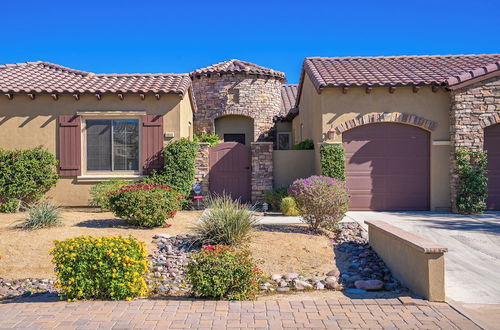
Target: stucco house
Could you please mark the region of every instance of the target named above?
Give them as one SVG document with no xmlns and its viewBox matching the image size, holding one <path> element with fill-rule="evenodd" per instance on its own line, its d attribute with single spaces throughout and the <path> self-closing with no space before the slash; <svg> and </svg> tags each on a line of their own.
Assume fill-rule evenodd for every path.
<svg viewBox="0 0 500 330">
<path fill-rule="evenodd" d="M 346 150 L 347 182 L 351 195 L 351 208 L 359 210 L 423 210 L 446 211 L 452 209 L 456 180 L 454 176 L 453 151 L 459 147 L 489 150 L 489 209 L 500 209 L 500 123 L 500 81 L 500 54 L 484 55 L 317 58 L 305 58 L 299 84 L 287 84 L 284 73 L 241 60 L 230 60 L 195 70 L 187 74 L 97 74 L 80 71 L 45 62 L 33 62 L 0 66 L 0 90 L 4 96 L 0 100 L 0 147 L 9 149 L 42 146 L 55 153 L 60 161 L 61 181 L 49 194 L 59 203 L 65 205 L 86 205 L 90 184 L 114 177 L 138 179 L 162 165 L 159 156 L 162 146 L 170 140 L 206 133 L 216 133 L 224 143 L 212 148 L 202 145 L 197 162 L 196 180 L 201 184 L 204 193 L 228 191 L 246 201 L 262 201 L 265 190 L 288 184 L 294 179 L 320 172 L 320 144 L 342 144 Z M 315 150 L 289 150 L 293 144 L 312 138 Z"/>
<path fill-rule="evenodd" d="M 500 118 L 500 55 L 413 56 L 385 57 L 306 58 L 303 65 L 296 105 L 300 110 L 293 120 L 294 141 L 310 138 L 317 143 L 341 143 L 345 147 L 347 184 L 351 195 L 351 210 L 422 210 L 445 211 L 451 209 L 454 200 L 456 179 L 454 175 L 453 155 L 456 148 L 465 147 L 488 150 L 489 159 L 489 190 L 488 209 L 500 209 L 500 125 L 496 125 Z M 319 148 L 315 150 L 315 172 L 319 172 Z"/>
</svg>

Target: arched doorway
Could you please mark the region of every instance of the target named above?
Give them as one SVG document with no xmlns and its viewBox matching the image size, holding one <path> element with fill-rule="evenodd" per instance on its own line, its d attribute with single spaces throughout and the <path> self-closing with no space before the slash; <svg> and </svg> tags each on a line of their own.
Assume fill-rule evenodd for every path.
<svg viewBox="0 0 500 330">
<path fill-rule="evenodd" d="M 487 151 L 488 160 L 488 164 L 487 168 L 488 172 L 487 176 L 488 180 L 488 189 L 487 208 L 490 210 L 500 210 L 500 124 L 494 124 L 496 125 L 489 126 L 484 129 L 484 150 Z"/>
<path fill-rule="evenodd" d="M 219 138 L 225 142 L 237 142 L 249 146 L 251 142 L 254 142 L 254 120 L 249 117 L 241 115 L 228 115 L 217 118 L 214 122 L 215 128 L 215 132 L 219 137 Z"/>
<path fill-rule="evenodd" d="M 342 140 L 346 155 L 346 183 L 351 195 L 350 209 L 355 210 L 429 210 L 430 204 L 430 132 L 412 125 L 396 123 L 374 123 L 356 127 L 343 133 Z"/>
</svg>

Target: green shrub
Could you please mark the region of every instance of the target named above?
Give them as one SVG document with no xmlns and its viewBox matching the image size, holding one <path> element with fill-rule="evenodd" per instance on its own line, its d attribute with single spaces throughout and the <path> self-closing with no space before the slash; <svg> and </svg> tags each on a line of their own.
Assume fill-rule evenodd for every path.
<svg viewBox="0 0 500 330">
<path fill-rule="evenodd" d="M 461 148 L 456 151 L 455 159 L 456 161 L 456 173 L 458 177 L 458 186 L 456 200 L 456 207 L 458 212 L 464 214 L 482 214 L 487 208 L 486 202 L 488 194 L 487 187 L 487 153 L 484 151 L 472 151 Z"/>
<path fill-rule="evenodd" d="M 181 139 L 179 140 L 170 142 L 164 149 L 165 166 L 162 170 L 154 173 L 144 180 L 144 183 L 148 184 L 163 185 L 168 185 L 185 196 L 189 196 L 190 194 L 195 177 L 196 158 L 200 147 L 198 143 L 194 141 L 190 141 L 186 139 Z"/>
<path fill-rule="evenodd" d="M 288 216 L 298 216 L 299 214 L 295 200 L 291 197 L 286 197 L 281 200 L 280 208 L 283 215 Z"/>
<path fill-rule="evenodd" d="M 187 267 L 186 277 L 192 285 L 192 294 L 197 296 L 220 299 L 237 300 L 247 300 L 254 299 L 259 289 L 259 280 L 261 276 L 261 272 L 256 266 L 248 251 L 236 251 L 227 246 L 219 245 L 213 246 L 203 246 L 203 250 L 199 253 L 191 255 L 191 261 Z"/>
<path fill-rule="evenodd" d="M 342 180 L 345 180 L 345 168 L 346 164 L 344 148 L 341 144 L 336 144 L 334 145 L 321 145 L 320 149 L 321 169 L 322 175 Z"/>
<path fill-rule="evenodd" d="M 315 231 L 321 227 L 332 230 L 336 229 L 338 223 L 344 216 L 348 209 L 349 197 L 344 181 L 323 176 L 312 176 L 308 178 L 295 180 L 289 188 L 289 192 L 297 204 L 298 209 L 304 221 Z"/>
<path fill-rule="evenodd" d="M 138 226 L 151 227 L 166 225 L 166 220 L 173 217 L 180 208 L 180 201 L 184 197 L 168 186 L 164 185 L 140 184 L 121 187 L 110 193 L 109 204 L 112 212 L 117 216 L 127 220 L 129 222 Z"/>
<path fill-rule="evenodd" d="M 87 299 L 96 299 L 129 300 L 135 297 L 145 295 L 147 291 L 147 286 L 143 276 L 148 271 L 145 244 L 132 237 L 125 238 L 118 236 L 104 237 L 81 236 L 61 241 L 55 240 L 55 247 L 50 253 L 53 257 L 53 261 L 58 279 L 57 285 L 62 289 L 61 296 L 70 300 Z"/>
<path fill-rule="evenodd" d="M 0 212 L 3 213 L 13 213 L 18 211 L 20 207 L 21 202 L 22 201 L 16 198 L 7 198 L 0 202 Z"/>
<path fill-rule="evenodd" d="M 56 184 L 59 177 L 56 170 L 57 161 L 53 154 L 40 148 L 33 148 L 35 149 L 10 151 L 0 150 L 0 203 L 2 211 L 17 211 L 21 203 L 26 204 L 34 203 L 41 198 L 43 194 Z"/>
<path fill-rule="evenodd" d="M 220 137 L 216 134 L 203 133 L 199 136 L 194 136 L 193 141 L 198 142 L 210 143 L 210 146 L 215 146 L 221 143 Z"/>
<path fill-rule="evenodd" d="M 56 226 L 61 224 L 61 208 L 46 201 L 43 201 L 39 203 L 34 205 L 28 209 L 28 214 L 21 224 L 21 227 L 25 229 L 38 229 L 48 227 Z"/>
<path fill-rule="evenodd" d="M 110 192 L 115 191 L 119 188 L 128 185 L 132 182 L 126 180 L 118 179 L 113 179 L 111 180 L 102 182 L 92 186 L 90 192 L 91 197 L 89 201 L 90 206 L 99 207 L 103 210 L 111 210 L 109 199 L 110 197 Z"/>
<path fill-rule="evenodd" d="M 266 190 L 264 193 L 264 198 L 265 202 L 269 205 L 270 209 L 275 210 L 279 210 L 280 208 L 280 204 L 282 199 L 288 196 L 288 188 L 286 187 L 281 187 L 271 190 Z"/>
<path fill-rule="evenodd" d="M 211 197 L 209 201 L 209 207 L 202 215 L 193 228 L 196 242 L 202 244 L 238 245 L 249 240 L 249 236 L 257 223 L 257 219 L 253 211 L 250 210 L 239 202 L 234 200 L 228 195 Z"/>
<path fill-rule="evenodd" d="M 314 149 L 314 143 L 312 139 L 306 139 L 294 145 L 293 145 L 292 149 L 295 150 L 310 150 Z"/>
</svg>

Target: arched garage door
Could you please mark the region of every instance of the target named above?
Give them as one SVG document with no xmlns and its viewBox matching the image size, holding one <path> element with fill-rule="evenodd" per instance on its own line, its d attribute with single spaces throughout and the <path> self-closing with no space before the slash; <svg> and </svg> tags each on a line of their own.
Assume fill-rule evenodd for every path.
<svg viewBox="0 0 500 330">
<path fill-rule="evenodd" d="M 424 130 L 410 125 L 391 123 L 375 123 L 357 127 L 343 133 L 343 143 L 346 154 L 346 174 L 347 186 L 351 195 L 350 210 L 429 210 L 430 160 L 430 133 Z"/>
<path fill-rule="evenodd" d="M 488 174 L 488 191 L 487 208 L 490 210 L 500 210 L 500 124 L 497 124 L 484 128 L 484 148 L 487 152 L 488 156 L 488 168 L 487 166 Z"/>
</svg>

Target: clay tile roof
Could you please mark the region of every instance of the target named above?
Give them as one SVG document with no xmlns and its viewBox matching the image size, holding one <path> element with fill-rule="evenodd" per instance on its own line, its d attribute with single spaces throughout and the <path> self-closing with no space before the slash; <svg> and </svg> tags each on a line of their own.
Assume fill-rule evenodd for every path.
<svg viewBox="0 0 500 330">
<path fill-rule="evenodd" d="M 0 92 L 5 93 L 101 93 L 142 93 L 175 94 L 185 95 L 192 84 L 188 75 L 184 74 L 97 74 L 71 69 L 55 64 L 40 61 L 12 64 L 0 65 Z"/>
<path fill-rule="evenodd" d="M 197 69 L 190 73 L 191 77 L 195 76 L 199 76 L 207 74 L 211 74 L 215 73 L 224 74 L 240 73 L 258 75 L 267 76 L 277 78 L 281 80 L 285 80 L 285 73 L 264 67 L 248 62 L 234 59 L 227 61 L 218 63 L 208 66 L 204 68 Z"/>
<path fill-rule="evenodd" d="M 282 85 L 281 92 L 281 97 L 282 101 L 280 113 L 275 117 L 275 120 L 290 120 L 294 118 L 298 113 L 298 109 L 295 105 L 298 91 L 298 84 L 290 84 L 286 85 Z"/>
<path fill-rule="evenodd" d="M 444 86 L 454 84 L 484 73 L 489 70 L 497 70 L 500 59 L 500 54 L 486 54 L 484 55 L 452 55 L 377 57 L 314 57 L 306 58 L 303 65 L 303 69 L 309 76 L 318 91 L 325 87 L 362 86 L 402 86 L 425 85 L 440 85 Z"/>
</svg>

